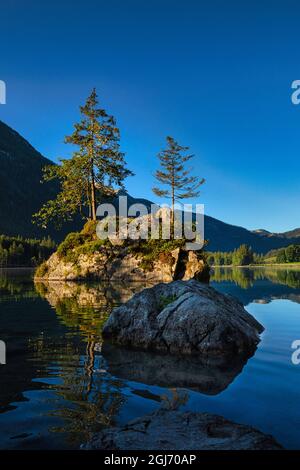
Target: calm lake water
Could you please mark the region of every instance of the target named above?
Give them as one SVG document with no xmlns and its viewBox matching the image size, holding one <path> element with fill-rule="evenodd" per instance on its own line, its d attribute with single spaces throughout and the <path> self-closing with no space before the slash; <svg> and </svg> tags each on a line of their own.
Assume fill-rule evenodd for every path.
<svg viewBox="0 0 300 470">
<path fill-rule="evenodd" d="M 215 270 L 211 284 L 220 291 L 232 294 L 240 299 L 248 311 L 264 325 L 265 330 L 255 355 L 243 364 L 236 364 L 214 369 L 190 361 L 186 363 L 175 358 L 164 357 L 115 349 L 102 343 L 101 328 L 112 307 L 125 301 L 144 286 L 137 284 L 80 284 L 68 283 L 34 284 L 31 279 L 31 273 L 25 270 L 0 271 L 0 339 L 7 343 L 7 364 L 0 367 L 0 449 L 76 449 L 95 432 L 104 427 L 122 423 L 156 409 L 164 402 L 181 402 L 183 409 L 216 413 L 240 423 L 250 424 L 266 433 L 270 433 L 287 448 L 300 449 L 300 365 L 292 365 L 292 341 L 300 338 L 300 269 L 233 269 Z"/>
</svg>

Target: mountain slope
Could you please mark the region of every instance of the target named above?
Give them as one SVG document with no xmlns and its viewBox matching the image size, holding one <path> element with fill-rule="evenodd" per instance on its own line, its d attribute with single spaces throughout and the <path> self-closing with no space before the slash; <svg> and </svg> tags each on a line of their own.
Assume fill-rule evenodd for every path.
<svg viewBox="0 0 300 470">
<path fill-rule="evenodd" d="M 58 240 L 62 239 L 70 230 L 74 229 L 74 224 L 67 224 L 59 233 L 53 228 L 46 231 L 31 223 L 32 214 L 38 210 L 44 202 L 55 197 L 59 188 L 58 183 L 54 181 L 43 184 L 41 184 L 42 174 L 42 168 L 46 165 L 54 163 L 44 157 L 37 151 L 22 137 L 18 133 L 2 122 L 0 120 L 0 233 L 11 235 L 20 235 L 28 237 L 41 237 L 49 235 Z"/>
<path fill-rule="evenodd" d="M 205 239 L 209 240 L 208 250 L 213 251 L 231 251 L 243 244 L 247 244 L 251 246 L 254 251 L 258 253 L 266 253 L 270 250 L 290 245 L 291 243 L 300 243 L 300 229 L 297 229 L 292 232 L 287 232 L 283 234 L 272 234 L 264 230 L 252 231 L 246 229 L 242 227 L 231 225 L 223 222 L 205 214 Z M 129 195 L 128 196 L 128 206 L 137 203 L 144 203 L 150 212 L 152 202 L 144 199 L 136 199 Z M 115 206 L 118 207 L 118 198 L 111 200 Z M 126 195 L 126 191 L 120 191 L 117 195 Z M 292 234 L 296 234 L 296 236 L 289 236 Z"/>
<path fill-rule="evenodd" d="M 54 163 L 43 156 L 15 131 L 0 121 L 0 234 L 15 235 L 21 235 L 27 237 L 41 237 L 48 235 L 58 241 L 63 239 L 68 232 L 80 229 L 83 223 L 80 219 L 71 224 L 65 224 L 62 230 L 58 232 L 53 228 L 46 231 L 31 223 L 32 214 L 38 210 L 44 202 L 55 197 L 59 189 L 58 183 L 54 181 L 41 184 L 42 174 L 42 168 L 46 165 Z M 254 251 L 261 253 L 265 253 L 273 249 L 289 245 L 293 243 L 299 243 L 300 237 L 300 228 L 281 234 L 271 233 L 264 230 L 250 231 L 244 228 L 228 224 L 209 216 L 205 216 L 205 238 L 209 240 L 209 251 L 230 251 L 244 243 L 251 245 Z M 128 195 L 128 204 L 144 203 L 150 211 L 151 201 L 144 199 L 138 199 Z M 125 195 L 125 191 L 120 191 L 118 195 Z M 114 202 L 117 203 L 117 197 Z"/>
<path fill-rule="evenodd" d="M 297 228 L 292 230 L 280 233 L 275 233 L 267 231 L 268 230 L 260 229 L 252 231 L 252 233 L 255 233 L 261 236 L 272 237 L 284 238 L 288 239 L 300 237 L 300 228 Z"/>
<path fill-rule="evenodd" d="M 281 234 L 274 234 L 271 236 L 268 234 L 256 233 L 248 230 L 242 227 L 231 225 L 220 221 L 209 216 L 205 216 L 205 238 L 209 240 L 209 244 L 208 249 L 211 251 L 231 251 L 243 244 L 249 244 L 255 252 L 264 254 L 273 249 L 287 246 L 293 243 L 300 243 L 300 238 L 294 237 L 289 238 Z"/>
</svg>

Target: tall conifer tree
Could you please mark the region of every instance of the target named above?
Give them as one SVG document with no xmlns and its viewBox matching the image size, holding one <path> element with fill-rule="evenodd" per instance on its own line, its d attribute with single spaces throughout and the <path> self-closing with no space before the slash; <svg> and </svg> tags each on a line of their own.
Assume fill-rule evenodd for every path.
<svg viewBox="0 0 300 470">
<path fill-rule="evenodd" d="M 44 171 L 44 180 L 48 181 L 57 178 L 60 182 L 60 191 L 55 199 L 47 202 L 34 217 L 36 221 L 45 227 L 52 218 L 60 223 L 64 220 L 71 220 L 79 210 L 82 214 L 87 207 L 89 211 L 88 218 L 96 220 L 97 205 L 103 196 L 108 196 L 114 193 L 116 187 L 123 187 L 124 178 L 133 174 L 126 166 L 124 155 L 120 150 L 120 133 L 114 117 L 107 114 L 105 110 L 98 106 L 97 90 L 93 89 L 84 106 L 80 106 L 81 121 L 75 124 L 73 133 L 65 138 L 65 142 L 72 144 L 78 147 L 70 159 L 60 159 L 60 165 L 48 165 Z"/>
<path fill-rule="evenodd" d="M 161 168 L 155 172 L 155 177 L 158 182 L 168 188 L 155 187 L 152 189 L 155 195 L 162 197 L 171 199 L 171 218 L 172 234 L 174 234 L 174 203 L 184 199 L 196 197 L 200 194 L 199 188 L 206 180 L 190 174 L 192 169 L 186 167 L 186 163 L 195 155 L 187 154 L 186 153 L 189 149 L 189 147 L 180 146 L 173 138 L 168 136 L 166 149 L 160 152 L 158 156 Z"/>
</svg>

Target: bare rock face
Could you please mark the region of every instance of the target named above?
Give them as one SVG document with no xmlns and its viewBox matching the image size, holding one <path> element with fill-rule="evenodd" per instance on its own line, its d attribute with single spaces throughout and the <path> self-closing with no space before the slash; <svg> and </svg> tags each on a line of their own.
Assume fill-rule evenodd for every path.
<svg viewBox="0 0 300 470">
<path fill-rule="evenodd" d="M 238 300 L 228 295 L 224 295 L 211 287 L 195 280 L 183 281 L 178 280 L 167 284 L 159 284 L 136 294 L 125 304 L 113 310 L 103 329 L 103 336 L 120 345 L 129 346 L 146 350 L 166 351 L 172 353 L 189 354 L 199 354 L 203 357 L 231 357 L 235 355 L 248 357 L 253 354 L 260 339 L 259 334 L 264 330 L 263 326 L 252 317 Z"/>
<path fill-rule="evenodd" d="M 170 282 L 175 279 L 186 279 L 195 278 L 204 282 L 209 282 L 209 268 L 203 259 L 198 259 L 194 252 L 187 252 L 179 248 L 167 253 L 161 253 L 153 263 L 153 267 L 146 269 L 143 265 L 141 257 L 130 252 L 127 247 L 115 245 L 109 248 L 105 247 L 101 247 L 98 252 L 91 254 L 80 254 L 75 262 L 67 261 L 59 257 L 57 253 L 54 253 L 45 264 L 42 276 L 38 272 L 35 277 L 36 280 L 42 279 L 49 281 L 63 280 L 70 281 L 89 279 L 98 279 L 112 281 L 116 281 L 125 280 L 129 282 L 133 281 L 158 282 Z"/>
<path fill-rule="evenodd" d="M 124 426 L 105 430 L 94 436 L 90 442 L 83 447 L 87 449 L 122 450 L 246 450 L 279 450 L 283 448 L 277 443 L 273 437 L 262 433 L 249 426 L 234 423 L 220 416 L 210 414 L 159 409 L 154 413 L 135 419 Z"/>
</svg>

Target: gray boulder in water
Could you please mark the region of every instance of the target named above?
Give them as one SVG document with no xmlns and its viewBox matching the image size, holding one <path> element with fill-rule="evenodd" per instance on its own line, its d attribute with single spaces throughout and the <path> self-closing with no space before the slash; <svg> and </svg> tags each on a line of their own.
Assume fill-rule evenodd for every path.
<svg viewBox="0 0 300 470">
<path fill-rule="evenodd" d="M 250 315 L 239 301 L 231 296 L 222 294 L 206 284 L 194 280 L 184 281 L 179 280 L 166 284 L 159 284 L 136 294 L 127 302 L 113 310 L 103 329 L 103 336 L 117 344 L 147 350 L 167 351 L 171 353 L 190 354 L 199 354 L 203 357 L 231 357 L 235 355 L 248 357 L 253 354 L 260 339 L 259 334 L 264 330 L 263 326 Z"/>
<path fill-rule="evenodd" d="M 85 449 L 124 450 L 223 450 L 279 450 L 283 448 L 271 437 L 249 426 L 234 423 L 220 416 L 204 413 L 160 409 L 153 413 L 136 419 L 123 426 L 102 431 L 94 436 L 89 443 L 84 446 Z"/>
</svg>

